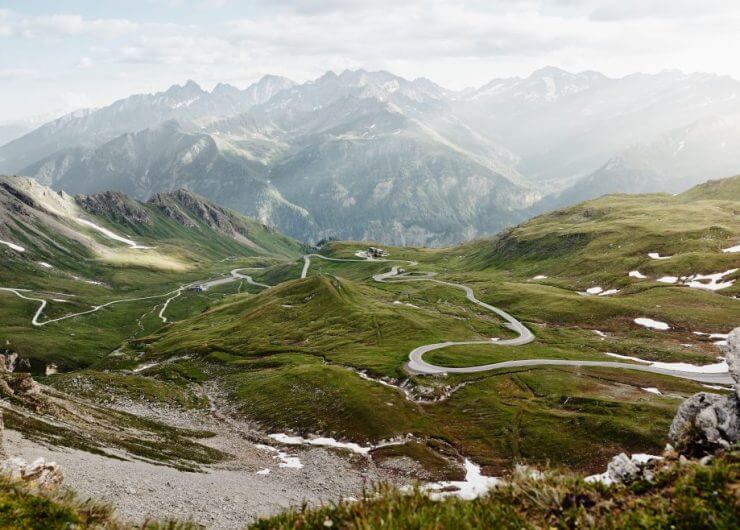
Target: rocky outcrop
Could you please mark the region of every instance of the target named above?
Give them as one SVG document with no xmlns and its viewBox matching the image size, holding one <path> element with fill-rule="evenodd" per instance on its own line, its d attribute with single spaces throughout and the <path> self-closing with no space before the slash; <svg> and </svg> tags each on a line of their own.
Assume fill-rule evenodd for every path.
<svg viewBox="0 0 740 530">
<path fill-rule="evenodd" d="M 727 353 L 726 358 L 730 374 L 735 382 L 735 393 L 738 398 L 740 398 L 740 327 L 733 330 L 728 336 L 726 350 Z"/>
<path fill-rule="evenodd" d="M 607 467 L 606 472 L 599 474 L 590 476 L 585 479 L 588 482 L 599 482 L 608 485 L 616 483 L 629 484 L 641 480 L 651 482 L 653 479 L 656 467 L 664 459 L 662 457 L 644 454 L 635 454 L 630 457 L 626 453 L 621 453 L 612 458 Z"/>
<path fill-rule="evenodd" d="M 11 458 L 0 462 L 0 473 L 15 479 L 19 479 L 27 482 L 31 482 L 42 488 L 57 487 L 63 482 L 64 476 L 60 467 L 54 462 L 46 462 L 44 458 L 39 458 L 31 463 L 19 458 Z"/>
<path fill-rule="evenodd" d="M 91 195 L 77 195 L 75 199 L 78 205 L 88 212 L 115 222 L 135 225 L 140 224 L 152 225 L 153 221 L 152 217 L 148 210 L 139 203 L 120 192 L 108 191 Z"/>
<path fill-rule="evenodd" d="M 30 464 L 21 458 L 6 458 L 3 442 L 4 428 L 3 412 L 0 408 L 0 474 L 31 483 L 43 488 L 55 487 L 61 484 L 63 480 L 63 473 L 60 467 L 54 462 L 47 462 L 42 458 L 38 458 Z M 40 387 L 28 373 L 14 373 L 5 371 L 0 374 L 0 393 L 8 397 L 12 396 L 35 399 L 40 393 Z"/>
<path fill-rule="evenodd" d="M 740 439 L 740 326 L 729 334 L 726 350 L 726 359 L 730 373 L 735 381 L 735 390 L 730 396 L 703 392 L 694 395 L 682 403 L 677 412 L 669 431 L 669 438 L 680 453 L 691 456 L 699 456 L 712 453 L 719 449 L 728 449 Z"/>
</svg>

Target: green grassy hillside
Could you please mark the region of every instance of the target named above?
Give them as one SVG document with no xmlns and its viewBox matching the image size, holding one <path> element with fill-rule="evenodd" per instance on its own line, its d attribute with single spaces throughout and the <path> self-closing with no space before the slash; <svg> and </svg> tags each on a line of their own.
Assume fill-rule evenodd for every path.
<svg viewBox="0 0 740 530">
<path fill-rule="evenodd" d="M 165 301 L 182 285 L 220 277 L 236 267 L 269 265 L 302 255 L 303 245 L 248 218 L 211 204 L 197 196 L 183 191 L 159 197 L 157 202 L 140 203 L 115 192 L 75 198 L 53 191 L 29 179 L 0 176 L 0 240 L 11 242 L 21 250 L 0 244 L 3 266 L 0 270 L 0 287 L 17 289 L 27 300 L 10 291 L 0 291 L 0 340 L 11 350 L 31 359 L 35 370 L 42 371 L 45 363 L 54 361 L 65 371 L 89 365 L 114 350 L 122 341 L 155 330 L 165 322 L 157 315 Z M 173 318 L 182 318 L 199 312 L 226 294 L 250 289 L 236 282 L 214 288 L 205 293 L 186 292 L 170 303 Z M 40 304 L 46 302 L 40 322 L 87 311 L 111 302 L 116 303 L 89 314 L 35 327 L 31 321 Z M 136 249 L 121 239 L 135 242 Z M 120 239 L 105 234 L 104 229 Z"/>
<path fill-rule="evenodd" d="M 430 449 L 430 440 L 441 440 L 493 470 L 504 469 L 516 461 L 551 461 L 591 470 L 617 451 L 657 451 L 680 399 L 704 388 L 698 383 L 646 373 L 592 368 L 539 367 L 464 375 L 406 377 L 404 365 L 412 348 L 434 342 L 474 340 L 511 336 L 498 318 L 468 302 L 458 288 L 425 282 L 380 284 L 371 277 L 391 267 L 385 262 L 337 262 L 313 259 L 307 279 L 297 281 L 303 262 L 284 263 L 255 272 L 256 279 L 277 286 L 258 295 L 245 293 L 224 298 L 204 312 L 131 341 L 117 360 L 100 365 L 124 370 L 139 363 L 188 356 L 188 360 L 154 366 L 143 374 L 162 381 L 182 378 L 183 370 L 196 381 L 204 377 L 217 380 L 244 414 L 270 430 L 330 434 L 356 441 L 374 441 L 411 433 Z M 721 201 L 704 192 L 683 195 L 609 196 L 536 218 L 500 235 L 445 249 L 390 248 L 390 258 L 417 261 L 409 270 L 437 272 L 437 278 L 470 285 L 480 299 L 506 309 L 535 331 L 536 342 L 515 348 L 492 344 L 459 346 L 429 352 L 424 358 L 444 366 L 465 366 L 510 360 L 539 358 L 613 361 L 608 352 L 658 361 L 704 364 L 718 362 L 719 348 L 704 333 L 726 333 L 740 317 L 737 282 L 717 292 L 656 281 L 659 277 L 714 273 L 740 267 L 739 254 L 721 252 L 739 241 L 738 201 L 726 196 L 730 185 L 722 184 Z M 354 370 L 405 385 L 417 396 L 431 398 L 457 388 L 447 400 L 421 404 L 409 401 L 400 390 L 361 378 Z M 320 250 L 325 255 L 350 259 L 368 243 L 331 242 Z M 633 323 L 638 316 L 669 322 L 671 330 L 662 333 Z M 585 295 L 583 290 L 596 286 L 619 291 L 609 296 Z M 654 251 L 671 258 L 658 261 L 647 256 Z M 631 270 L 640 270 L 645 280 L 628 276 Z M 722 279 L 731 282 L 739 277 L 737 270 Z M 649 394 L 644 388 L 660 388 L 661 395 Z"/>
<path fill-rule="evenodd" d="M 372 276 L 391 267 L 387 262 L 337 262 L 314 258 L 306 279 L 299 279 L 303 264 L 299 245 L 200 203 L 198 197 L 162 198 L 124 216 L 102 216 L 100 222 L 189 265 L 181 271 L 88 258 L 77 266 L 103 285 L 82 283 L 54 269 L 39 274 L 34 257 L 11 256 L 11 276 L 50 301 L 45 319 L 127 296 L 156 295 L 160 298 L 110 306 L 94 313 L 39 327 L 29 325 L 38 304 L 4 292 L 2 336 L 12 350 L 30 357 L 40 367 L 53 360 L 66 372 L 82 367 L 92 389 L 108 388 L 176 406 L 192 406 L 187 390 L 208 381 L 221 388 L 239 413 L 270 431 L 322 434 L 365 443 L 411 434 L 415 443 L 397 449 L 437 469 L 442 447 L 466 455 L 497 474 L 519 461 L 562 464 L 585 470 L 599 469 L 615 452 L 657 452 L 680 399 L 705 388 L 701 384 L 661 375 L 616 369 L 540 366 L 466 374 L 408 376 L 404 367 L 412 348 L 445 341 L 489 341 L 428 352 L 425 359 L 443 366 L 465 366 L 519 359 L 615 360 L 609 352 L 662 362 L 718 363 L 721 352 L 708 333 L 725 333 L 740 320 L 738 270 L 721 278 L 730 284 L 717 292 L 658 281 L 663 276 L 682 277 L 740 269 L 740 254 L 722 251 L 740 242 L 739 198 L 728 195 L 734 180 L 682 195 L 609 196 L 545 215 L 493 237 L 443 249 L 389 248 L 390 258 L 419 262 L 402 266 L 411 272 L 435 272 L 438 279 L 470 286 L 479 299 L 508 311 L 533 331 L 536 341 L 519 347 L 499 346 L 489 339 L 513 336 L 497 316 L 468 301 L 460 288 L 432 282 L 377 283 Z M 169 302 L 166 323 L 159 315 L 169 290 L 184 284 L 224 275 L 235 267 L 265 267 L 248 273 L 273 288 L 265 289 L 241 281 L 215 286 L 205 292 L 186 291 Z M 333 242 L 320 249 L 323 255 L 351 259 L 369 243 Z M 636 325 L 637 317 L 649 317 L 669 324 L 670 330 L 658 331 Z M 48 377 L 49 383 L 75 392 L 68 375 Z M 583 292 L 596 286 L 617 292 L 604 297 Z M 69 294 L 67 302 L 54 302 L 54 291 Z M 153 223 L 131 223 L 138 214 L 150 217 Z M 251 230 L 257 230 L 247 245 L 238 242 Z M 114 197 L 95 201 L 103 209 Z M 635 269 L 646 278 L 628 276 Z M 669 259 L 652 259 L 653 251 Z"/>
</svg>

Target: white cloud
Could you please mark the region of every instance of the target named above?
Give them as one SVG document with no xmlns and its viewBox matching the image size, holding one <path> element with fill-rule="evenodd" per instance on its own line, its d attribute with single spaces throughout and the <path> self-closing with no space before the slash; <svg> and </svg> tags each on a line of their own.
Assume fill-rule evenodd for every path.
<svg viewBox="0 0 740 530">
<path fill-rule="evenodd" d="M 740 4 L 735 0 L 651 0 L 435 0 L 399 2 L 392 0 L 258 0 L 249 11 L 239 10 L 243 4 L 226 0 L 152 0 L 158 11 L 170 9 L 171 22 L 149 19 L 144 11 L 132 18 L 93 18 L 80 13 L 31 15 L 0 9 L 0 41 L 3 51 L 30 45 L 28 39 L 52 39 L 66 62 L 59 60 L 54 47 L 44 51 L 40 64 L 20 60 L 3 66 L 8 69 L 29 64 L 51 76 L 56 75 L 62 89 L 79 90 L 96 75 L 96 99 L 103 99 L 106 93 L 120 95 L 120 71 L 125 70 L 133 92 L 161 88 L 191 77 L 204 82 L 248 82 L 265 73 L 283 74 L 299 81 L 318 76 L 328 69 L 340 70 L 346 68 L 386 69 L 407 77 L 425 76 L 452 88 L 483 84 L 495 76 L 523 75 L 548 63 L 571 70 L 594 69 L 612 76 L 671 68 L 714 71 L 740 77 L 740 65 L 732 53 L 740 47 Z M 194 13 L 209 12 L 203 21 L 177 18 L 178 13 Z M 218 7 L 230 16 L 241 11 L 242 18 L 219 17 Z"/>
<path fill-rule="evenodd" d="M 114 38 L 133 33 L 139 29 L 140 25 L 126 19 L 88 19 L 78 14 L 58 14 L 35 16 L 26 16 L 10 10 L 0 10 L 0 37 L 22 36 L 27 38 L 46 37 L 87 36 L 99 38 Z"/>
<path fill-rule="evenodd" d="M 87 57 L 82 57 L 78 63 L 76 68 L 83 69 L 91 69 L 95 66 L 91 58 Z"/>
<path fill-rule="evenodd" d="M 11 68 L 9 69 L 0 69 L 0 79 L 7 80 L 34 80 L 40 78 L 40 73 L 38 70 L 25 68 Z"/>
</svg>

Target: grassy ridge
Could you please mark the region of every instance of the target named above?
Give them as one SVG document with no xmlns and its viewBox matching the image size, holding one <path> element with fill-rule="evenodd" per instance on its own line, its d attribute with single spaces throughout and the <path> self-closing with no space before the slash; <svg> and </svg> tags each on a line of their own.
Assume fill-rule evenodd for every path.
<svg viewBox="0 0 740 530">
<path fill-rule="evenodd" d="M 358 441 L 374 441 L 411 432 L 422 439 L 442 439 L 492 469 L 502 470 L 515 461 L 548 461 L 591 469 L 619 450 L 658 450 L 679 398 L 703 389 L 701 385 L 653 374 L 610 370 L 543 367 L 495 373 L 412 378 L 410 384 L 434 396 L 457 384 L 466 384 L 445 401 L 421 405 L 410 402 L 397 390 L 364 380 L 348 368 L 364 370 L 376 377 L 405 378 L 403 367 L 409 351 L 418 345 L 449 340 L 480 340 L 510 334 L 496 317 L 469 303 L 458 289 L 431 283 L 377 284 L 371 276 L 390 267 L 389 263 L 336 262 L 314 259 L 307 280 L 295 280 L 303 265 L 301 260 L 269 267 L 255 276 L 278 287 L 260 294 L 231 296 L 199 315 L 167 327 L 129 346 L 153 360 L 188 354 L 196 372 L 209 371 L 220 380 L 244 414 L 272 430 L 328 433 Z M 439 278 L 469 284 L 480 299 L 506 309 L 533 328 L 538 341 L 518 348 L 478 345 L 442 349 L 427 354 L 429 360 L 444 365 L 463 366 L 522 358 L 550 358 L 612 360 L 605 351 L 663 361 L 716 362 L 718 347 L 692 332 L 723 332 L 739 317 L 737 301 L 723 294 L 631 278 L 626 273 L 635 268 L 650 276 L 719 271 L 738 266 L 738 256 L 720 252 L 740 237 L 735 201 L 719 201 L 705 193 L 700 197 L 612 196 L 537 218 L 497 237 L 445 249 L 391 248 L 391 258 L 419 261 L 418 270 L 437 272 Z M 332 241 L 321 250 L 329 256 L 355 259 L 354 253 L 368 244 Z M 631 321 L 641 315 L 669 322 L 673 330 L 661 333 L 639 327 Z M 594 285 L 621 290 L 610 297 L 584 296 L 577 292 Z M 646 256 L 649 251 L 674 256 L 669 260 L 655 261 Z M 641 389 L 658 386 L 666 395 L 655 396 Z M 151 373 L 166 380 L 169 367 Z M 532 276 L 542 273 L 549 278 L 533 281 Z"/>
</svg>

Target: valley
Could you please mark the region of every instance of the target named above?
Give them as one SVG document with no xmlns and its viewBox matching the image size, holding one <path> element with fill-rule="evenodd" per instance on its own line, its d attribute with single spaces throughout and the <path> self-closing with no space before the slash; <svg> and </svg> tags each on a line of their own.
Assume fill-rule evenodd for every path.
<svg viewBox="0 0 740 530">
<path fill-rule="evenodd" d="M 188 192 L 164 193 L 146 204 L 112 193 L 71 197 L 22 178 L 2 177 L 0 189 L 4 269 L 0 272 L 0 339 L 6 355 L 28 359 L 32 375 L 43 385 L 40 397 L 4 396 L 7 450 L 20 455 L 42 454 L 71 467 L 67 483 L 82 492 L 103 491 L 129 518 L 191 516 L 229 528 L 307 500 L 312 503 L 360 494 L 370 484 L 477 480 L 477 474 L 500 476 L 517 463 L 562 465 L 584 474 L 599 471 L 616 452 L 659 452 L 676 407 L 686 397 L 707 387 L 725 389 L 731 384 L 719 345 L 739 318 L 740 238 L 738 177 L 709 182 L 678 195 L 612 195 L 536 217 L 495 236 L 441 248 L 383 247 L 389 255 L 368 258 L 367 243 L 334 240 L 313 248 Z M 240 490 L 226 511 L 220 500 Z M 141 488 L 149 488 L 151 501 L 141 501 Z M 190 484 L 170 491 L 172 481 Z"/>
</svg>

